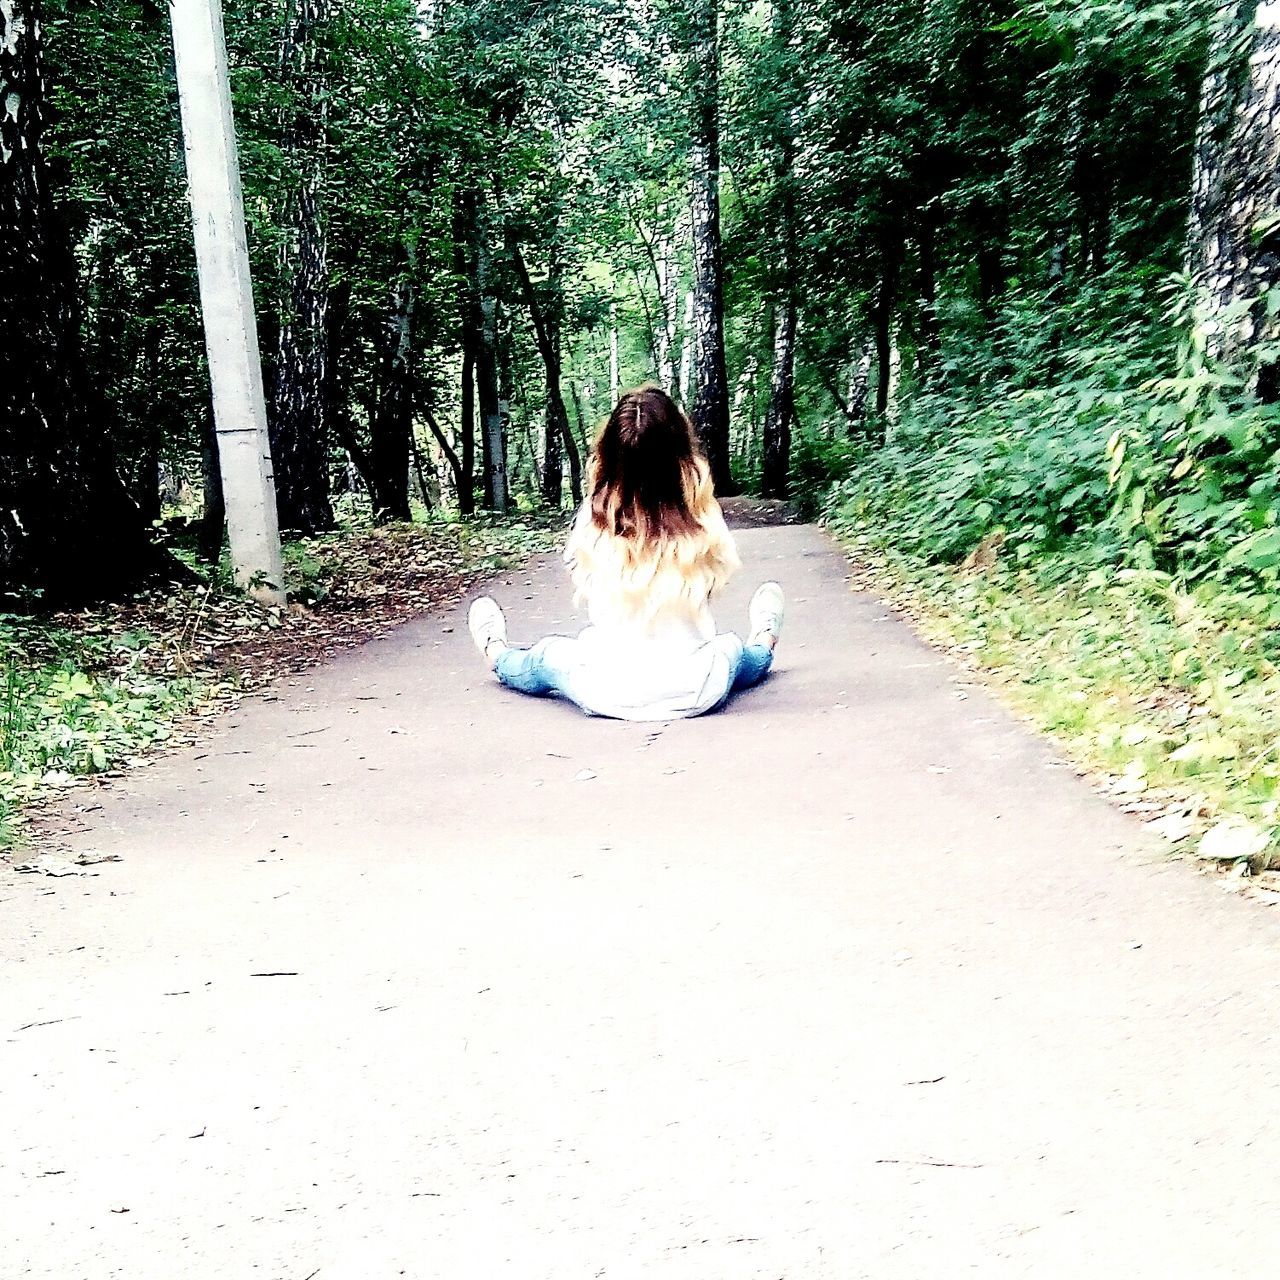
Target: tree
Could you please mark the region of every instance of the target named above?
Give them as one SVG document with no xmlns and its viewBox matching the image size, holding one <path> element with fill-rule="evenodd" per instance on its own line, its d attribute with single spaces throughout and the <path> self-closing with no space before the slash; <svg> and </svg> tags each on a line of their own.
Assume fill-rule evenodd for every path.
<svg viewBox="0 0 1280 1280">
<path fill-rule="evenodd" d="M 794 169 L 800 76 L 793 49 L 793 0 L 774 0 L 771 37 L 771 70 L 778 89 L 777 100 L 772 107 L 773 125 L 771 141 L 774 176 L 776 279 L 773 291 L 773 354 L 769 398 L 764 421 L 763 442 L 762 491 L 765 497 L 787 497 L 792 431 L 795 408 L 794 381 L 798 316 L 798 235 Z"/>
<path fill-rule="evenodd" d="M 412 253 L 406 249 L 402 270 L 392 286 L 390 312 L 386 323 L 380 394 L 371 424 L 370 477 L 374 516 L 380 520 L 410 520 L 409 471 L 413 448 L 413 329 L 416 301 Z"/>
<path fill-rule="evenodd" d="M 1244 6 L 1234 2 L 1219 7 L 1203 94 L 1202 120 L 1198 131 L 1188 241 L 1188 262 L 1197 282 L 1206 353 L 1259 378 L 1259 393 L 1268 401 L 1280 400 L 1280 385 L 1270 364 L 1259 370 L 1252 352 L 1260 340 L 1276 337 L 1276 325 L 1258 298 L 1280 282 L 1280 13 L 1270 4 Z"/>
<path fill-rule="evenodd" d="M 691 110 L 690 193 L 695 271 L 693 317 L 695 340 L 695 394 L 692 421 L 710 466 L 716 490 L 724 495 L 733 492 L 729 431 L 729 395 L 725 353 L 723 273 L 720 221 L 720 182 L 718 0 L 694 0 L 688 14 L 688 69 Z"/>
<path fill-rule="evenodd" d="M 507 478 L 506 441 L 499 388 L 498 349 L 498 296 L 494 277 L 487 195 L 480 187 L 472 187 L 462 195 L 463 260 L 465 264 L 463 342 L 474 380 L 482 456 L 484 505 L 499 513 L 507 512 L 509 501 Z"/>
<path fill-rule="evenodd" d="M 568 451 L 573 465 L 574 479 L 572 495 L 575 504 L 582 500 L 580 467 L 562 389 L 562 358 L 561 341 L 563 301 L 562 269 L 554 249 L 542 298 L 532 281 L 519 244 L 513 235 L 510 240 L 511 255 L 530 313 L 546 375 L 546 404 L 542 485 L 542 498 L 545 505 L 556 508 L 561 505 L 563 478 L 562 452 Z"/>
<path fill-rule="evenodd" d="M 49 601 L 92 598 L 119 592 L 176 566 L 152 546 L 138 508 L 131 502 L 117 474 L 111 444 L 98 427 L 100 400 L 84 366 L 76 272 L 69 233 L 55 202 L 54 178 L 44 150 L 49 107 L 46 99 L 43 14 L 40 0 L 0 0 L 0 215 L 0 314 L 13 318 L 0 344 L 0 584 L 6 592 L 20 586 L 41 590 Z"/>
<path fill-rule="evenodd" d="M 335 527 L 329 492 L 325 383 L 328 286 L 325 225 L 323 205 L 326 145 L 326 67 L 323 52 L 329 0 L 289 0 L 281 56 L 282 77 L 287 93 L 285 149 L 299 173 L 290 197 L 292 229 L 283 253 L 289 297 L 280 330 L 271 424 L 271 445 L 281 528 L 312 534 Z"/>
</svg>

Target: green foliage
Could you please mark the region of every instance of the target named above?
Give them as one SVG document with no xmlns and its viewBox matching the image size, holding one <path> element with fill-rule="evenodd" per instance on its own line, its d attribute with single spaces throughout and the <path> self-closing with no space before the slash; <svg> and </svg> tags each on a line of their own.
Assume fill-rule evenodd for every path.
<svg viewBox="0 0 1280 1280">
<path fill-rule="evenodd" d="M 807 519 L 815 518 L 821 510 L 823 496 L 829 492 L 834 482 L 848 473 L 860 451 L 857 443 L 845 437 L 821 435 L 810 431 L 802 431 L 793 439 L 791 459 L 791 476 L 797 510 Z"/>
<path fill-rule="evenodd" d="M 1175 373 L 1152 383 L 1148 407 L 1140 422 L 1119 425 L 1108 442 L 1109 476 L 1115 498 L 1114 520 L 1130 545 L 1136 562 L 1176 571 L 1192 579 L 1208 577 L 1273 596 L 1272 618 L 1280 623 L 1280 405 L 1259 403 L 1236 376 L 1206 358 L 1204 330 L 1186 308 L 1187 282 L 1177 279 L 1172 285 L 1175 301 L 1173 319 L 1183 331 Z"/>
<path fill-rule="evenodd" d="M 43 788 L 58 787 L 76 776 L 106 772 L 169 737 L 171 722 L 191 706 L 198 684 L 188 676 L 164 677 L 146 671 L 142 662 L 145 649 L 155 641 L 143 632 L 94 633 L 56 628 L 0 614 L 0 847 L 10 838 L 18 803 Z"/>
<path fill-rule="evenodd" d="M 1112 282 L 1098 286 L 1048 318 L 1021 296 L 1010 298 L 994 343 L 956 345 L 946 357 L 951 380 L 946 389 L 922 388 L 904 402 L 885 448 L 863 448 L 849 477 L 834 490 L 828 505 L 840 515 L 870 520 L 904 550 L 943 560 L 958 560 L 995 532 L 1019 560 L 1085 539 L 1095 560 L 1119 559 L 1122 541 L 1107 520 L 1114 503 L 1107 476 L 1106 442 L 1124 423 L 1139 424 L 1152 398 L 1145 388 L 1155 370 L 1159 331 L 1132 288 Z"/>
<path fill-rule="evenodd" d="M 0 615 L 0 849 L 15 837 L 25 802 L 53 794 L 83 778 L 111 772 L 182 735 L 176 722 L 189 713 L 199 713 L 324 656 L 336 640 L 346 644 L 386 629 L 454 596 L 482 576 L 513 567 L 563 542 L 563 517 L 541 514 L 514 520 L 481 519 L 374 528 L 359 521 L 335 533 L 288 543 L 286 565 L 291 596 L 306 609 L 262 609 L 226 583 L 138 597 L 127 605 L 46 619 Z"/>
<path fill-rule="evenodd" d="M 876 565 L 876 582 L 909 609 L 929 638 L 951 649 L 958 659 L 985 672 L 1017 706 L 1053 735 L 1076 763 L 1109 775 L 1114 792 L 1152 815 L 1170 811 L 1190 814 L 1193 830 L 1215 817 L 1239 817 L 1273 831 L 1280 815 L 1280 645 L 1264 599 L 1207 582 L 1190 589 L 1157 570 L 1093 568 L 1089 556 L 1069 547 L 1022 566 L 1000 562 L 983 572 L 966 571 L 883 548 L 884 530 L 845 515 L 834 524 L 859 561 Z"/>
</svg>

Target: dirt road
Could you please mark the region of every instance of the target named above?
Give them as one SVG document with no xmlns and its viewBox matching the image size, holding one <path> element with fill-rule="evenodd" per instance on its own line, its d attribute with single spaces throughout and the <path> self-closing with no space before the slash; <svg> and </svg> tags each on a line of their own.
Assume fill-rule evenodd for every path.
<svg viewBox="0 0 1280 1280">
<path fill-rule="evenodd" d="M 736 628 L 754 582 L 776 576 L 792 598 L 775 676 L 722 714 L 663 727 L 591 720 L 562 704 L 519 698 L 494 684 L 471 649 L 461 611 L 426 618 L 242 707 L 202 747 L 159 762 L 110 792 L 75 846 L 123 856 L 78 879 L 0 878 L 0 1215 L 0 1276 L 68 1280 L 208 1278 L 490 1280 L 945 1280 L 959 1276 L 1212 1278 L 1269 1275 L 1280 1262 L 1280 956 L 1275 915 L 1229 896 L 1164 856 L 870 597 L 847 591 L 842 561 L 812 527 L 744 530 L 745 571 L 718 616 Z M 569 592 L 550 561 L 495 583 L 517 641 L 569 625 Z"/>
</svg>

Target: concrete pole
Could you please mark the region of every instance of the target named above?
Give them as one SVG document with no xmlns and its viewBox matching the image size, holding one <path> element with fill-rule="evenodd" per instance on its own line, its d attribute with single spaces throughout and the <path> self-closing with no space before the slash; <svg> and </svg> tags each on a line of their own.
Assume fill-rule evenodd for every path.
<svg viewBox="0 0 1280 1280">
<path fill-rule="evenodd" d="M 207 353 L 231 556 L 237 584 L 267 604 L 285 604 L 284 577 L 243 208 L 243 200 L 228 78 L 221 0 L 171 0 L 171 22 Z"/>
</svg>

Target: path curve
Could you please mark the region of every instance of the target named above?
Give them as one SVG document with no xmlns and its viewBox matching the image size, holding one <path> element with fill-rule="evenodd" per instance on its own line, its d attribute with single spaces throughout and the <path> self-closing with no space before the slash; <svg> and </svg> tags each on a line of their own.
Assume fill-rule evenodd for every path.
<svg viewBox="0 0 1280 1280">
<path fill-rule="evenodd" d="M 424 618 L 242 706 L 200 747 L 158 762 L 109 792 L 75 845 L 123 857 L 80 880 L 0 879 L 0 1037 L 2 1276 L 67 1280 L 210 1278 L 502 1280 L 920 1280 L 924 1277 L 1246 1277 L 1280 1259 L 1277 918 L 1173 864 L 869 595 L 848 592 L 844 562 L 810 526 L 742 531 L 745 571 L 719 612 L 733 626 L 756 580 L 780 578 L 792 601 L 775 677 L 723 714 L 664 727 L 593 721 L 558 703 L 517 699 L 490 682 L 471 652 L 461 610 Z M 494 583 L 518 641 L 569 623 L 563 571 L 551 559 Z"/>
</svg>

